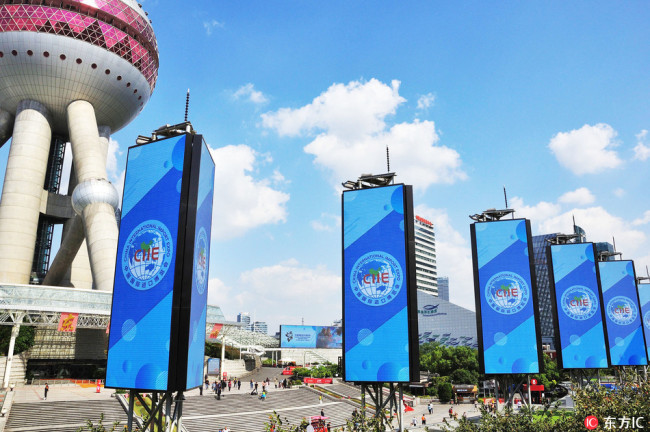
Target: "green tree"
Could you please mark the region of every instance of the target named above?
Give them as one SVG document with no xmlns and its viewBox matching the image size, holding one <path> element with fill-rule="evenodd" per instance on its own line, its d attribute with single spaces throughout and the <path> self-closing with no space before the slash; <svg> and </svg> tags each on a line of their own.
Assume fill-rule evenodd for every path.
<svg viewBox="0 0 650 432">
<path fill-rule="evenodd" d="M 469 371 L 465 369 L 457 369 L 451 373 L 450 378 L 453 383 L 458 384 L 471 384 L 478 385 L 478 373 Z"/>
<path fill-rule="evenodd" d="M 449 383 L 444 382 L 439 384 L 437 389 L 438 397 L 441 403 L 445 403 L 450 401 L 452 399 L 453 393 L 452 385 Z"/>
<path fill-rule="evenodd" d="M 33 346 L 34 342 L 35 328 L 30 326 L 23 326 L 20 327 L 19 333 L 16 339 L 14 349 L 14 354 L 18 354 L 29 349 Z M 12 326 L 0 325 L 0 354 L 7 356 L 11 335 Z"/>
</svg>

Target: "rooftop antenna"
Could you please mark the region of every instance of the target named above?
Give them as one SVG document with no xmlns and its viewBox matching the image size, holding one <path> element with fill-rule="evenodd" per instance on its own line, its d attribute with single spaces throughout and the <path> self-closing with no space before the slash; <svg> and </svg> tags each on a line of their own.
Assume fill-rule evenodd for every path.
<svg viewBox="0 0 650 432">
<path fill-rule="evenodd" d="M 505 203 L 505 207 L 506 209 L 508 208 L 508 204 L 507 197 L 506 188 L 504 184 L 503 186 L 503 190 Z"/>
<path fill-rule="evenodd" d="M 576 226 L 575 217 L 576 216 L 572 215 L 573 224 L 574 234 L 576 231 Z"/>
<path fill-rule="evenodd" d="M 387 165 L 387 172 L 390 173 L 390 162 L 389 149 L 388 145 L 386 145 L 386 149 Z"/>
<path fill-rule="evenodd" d="M 186 96 L 185 108 L 185 112 L 184 121 L 187 122 L 188 120 L 189 103 L 190 97 L 190 89 L 188 88 Z"/>
</svg>

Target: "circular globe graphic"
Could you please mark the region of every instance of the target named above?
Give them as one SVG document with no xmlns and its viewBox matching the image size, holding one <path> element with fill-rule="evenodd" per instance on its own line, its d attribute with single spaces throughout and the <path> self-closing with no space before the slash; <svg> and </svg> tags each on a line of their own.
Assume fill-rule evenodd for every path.
<svg viewBox="0 0 650 432">
<path fill-rule="evenodd" d="M 563 310 L 566 315 L 575 320 L 586 320 L 592 317 L 597 312 L 597 299 L 595 293 L 587 287 L 581 286 L 573 286 L 564 292 L 561 299 L 561 305 Z"/>
<path fill-rule="evenodd" d="M 490 307 L 498 313 L 502 314 L 509 315 L 519 312 L 527 305 L 530 295 L 530 290 L 527 283 L 519 274 L 508 271 L 505 271 L 494 274 L 488 281 L 485 288 L 485 294 L 486 300 Z"/>
<path fill-rule="evenodd" d="M 615 324 L 622 325 L 627 325 L 631 324 L 636 320 L 638 312 L 634 302 L 629 298 L 625 296 L 615 296 L 608 302 L 606 311 L 608 316 Z"/>
<path fill-rule="evenodd" d="M 195 242 L 194 272 L 195 272 L 196 287 L 199 294 L 203 294 L 206 286 L 208 265 L 207 264 L 207 259 L 208 247 L 207 234 L 205 229 L 201 227 L 197 236 L 197 240 Z"/>
<path fill-rule="evenodd" d="M 155 220 L 148 220 L 137 226 L 130 234 L 125 244 L 122 256 L 122 266 L 124 277 L 132 287 L 141 290 L 146 290 L 152 288 L 160 282 L 169 268 L 173 250 L 170 232 L 162 222 Z"/>
<path fill-rule="evenodd" d="M 366 304 L 372 306 L 380 306 L 388 303 L 393 300 L 400 291 L 403 283 L 403 272 L 401 267 L 397 260 L 391 255 L 385 252 L 375 251 L 366 254 L 359 258 L 354 265 L 350 275 L 351 287 L 357 299 Z"/>
</svg>

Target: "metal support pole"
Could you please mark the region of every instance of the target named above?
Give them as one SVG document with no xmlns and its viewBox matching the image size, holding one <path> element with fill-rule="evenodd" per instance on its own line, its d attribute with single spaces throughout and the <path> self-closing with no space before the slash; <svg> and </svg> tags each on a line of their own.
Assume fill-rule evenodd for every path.
<svg viewBox="0 0 650 432">
<path fill-rule="evenodd" d="M 399 403 L 397 404 L 397 408 L 399 411 L 397 414 L 397 421 L 399 425 L 399 431 L 402 432 L 403 428 L 402 429 L 402 424 L 404 408 L 404 395 L 402 391 L 402 385 L 398 383 L 399 387 Z"/>
<path fill-rule="evenodd" d="M 532 407 L 531 390 L 530 377 L 531 376 L 527 375 L 528 385 L 527 384 L 528 394 L 528 404 L 529 408 Z"/>
<path fill-rule="evenodd" d="M 173 428 L 172 424 L 173 422 L 173 418 L 171 413 L 172 397 L 167 397 L 166 400 L 165 418 L 166 432 L 173 432 Z"/>
<path fill-rule="evenodd" d="M 134 409 L 134 403 L 135 399 L 134 392 L 130 390 L 129 395 L 129 406 L 128 411 L 127 428 L 127 432 L 132 432 L 133 419 Z"/>
<path fill-rule="evenodd" d="M 220 362 L 219 375 L 218 379 L 220 380 L 223 379 L 224 366 L 225 356 L 225 335 L 222 335 L 222 340 L 221 345 L 222 343 L 221 352 L 221 357 Z"/>
<path fill-rule="evenodd" d="M 361 389 L 361 408 L 362 424 L 365 424 L 366 404 L 366 392 L 367 386 L 366 384 L 362 384 Z"/>
<path fill-rule="evenodd" d="M 22 314 L 20 320 L 12 326 L 10 341 L 8 349 L 7 358 L 5 366 L 5 370 L 3 382 L 3 388 L 9 388 L 9 383 L 12 365 L 13 360 L 13 356 L 15 344 L 16 339 L 19 333 L 20 325 L 22 321 Z"/>
<path fill-rule="evenodd" d="M 177 395 L 177 431 L 182 431 L 182 411 L 184 396 L 182 391 L 179 391 Z"/>
</svg>

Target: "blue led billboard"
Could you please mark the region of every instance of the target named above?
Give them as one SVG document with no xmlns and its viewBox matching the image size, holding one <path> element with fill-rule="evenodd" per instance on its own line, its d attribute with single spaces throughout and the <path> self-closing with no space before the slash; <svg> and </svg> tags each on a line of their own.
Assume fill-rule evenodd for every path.
<svg viewBox="0 0 650 432">
<path fill-rule="evenodd" d="M 610 357 L 611 366 L 638 365 L 647 365 L 647 357 L 636 286 L 636 280 L 633 262 L 625 260 L 619 261 L 604 261 L 598 263 L 601 284 L 606 327 Z"/>
<path fill-rule="evenodd" d="M 594 245 L 590 242 L 549 246 L 550 255 L 549 266 L 551 292 L 555 309 L 556 331 L 559 366 L 566 369 L 581 368 L 608 368 L 608 361 L 605 333 L 602 314 L 603 310 L 600 301 L 600 291 L 596 265 Z"/>
<path fill-rule="evenodd" d="M 650 284 L 639 284 L 637 288 L 638 290 L 639 301 L 640 301 L 643 326 L 646 345 L 646 350 L 648 358 L 650 359 Z"/>
<path fill-rule="evenodd" d="M 185 154 L 185 135 L 131 148 L 128 152 L 118 247 L 108 352 L 106 386 L 154 390 L 167 390 L 168 381 L 172 301 L 176 261 L 179 210 Z"/>
<path fill-rule="evenodd" d="M 280 325 L 280 348 L 342 348 L 342 328 L 334 326 L 309 326 L 287 325 Z"/>
<path fill-rule="evenodd" d="M 127 159 L 111 317 L 106 383 L 106 387 L 158 391 L 184 390 L 202 385 L 203 371 L 208 268 L 214 174 L 214 165 L 201 136 L 188 134 L 131 147 Z"/>
<path fill-rule="evenodd" d="M 199 167 L 199 174 L 196 178 L 195 191 L 193 187 L 190 192 L 190 202 L 196 202 L 196 213 L 194 226 L 188 225 L 190 229 L 188 236 L 193 235 L 191 244 L 187 247 L 193 247 L 193 251 L 188 251 L 187 257 L 192 257 L 193 265 L 190 315 L 189 320 L 189 345 L 187 355 L 187 377 L 186 388 L 192 388 L 202 385 L 203 379 L 203 372 L 206 323 L 210 248 L 212 214 L 214 186 L 214 163 L 210 154 L 210 150 L 204 142 L 200 142 L 200 151 L 196 153 Z"/>
<path fill-rule="evenodd" d="M 359 382 L 407 382 L 416 380 L 419 374 L 418 368 L 417 311 L 416 301 L 412 188 L 404 185 L 389 186 L 347 191 L 343 193 L 343 359 L 345 380 Z"/>
<path fill-rule="evenodd" d="M 472 248 L 473 256 L 475 295 L 479 344 L 479 363 L 482 373 L 489 374 L 537 373 L 540 371 L 541 353 L 539 329 L 539 319 L 534 312 L 538 310 L 535 279 L 531 263 L 533 254 L 529 223 L 525 218 L 499 221 L 475 223 L 471 225 Z"/>
</svg>

